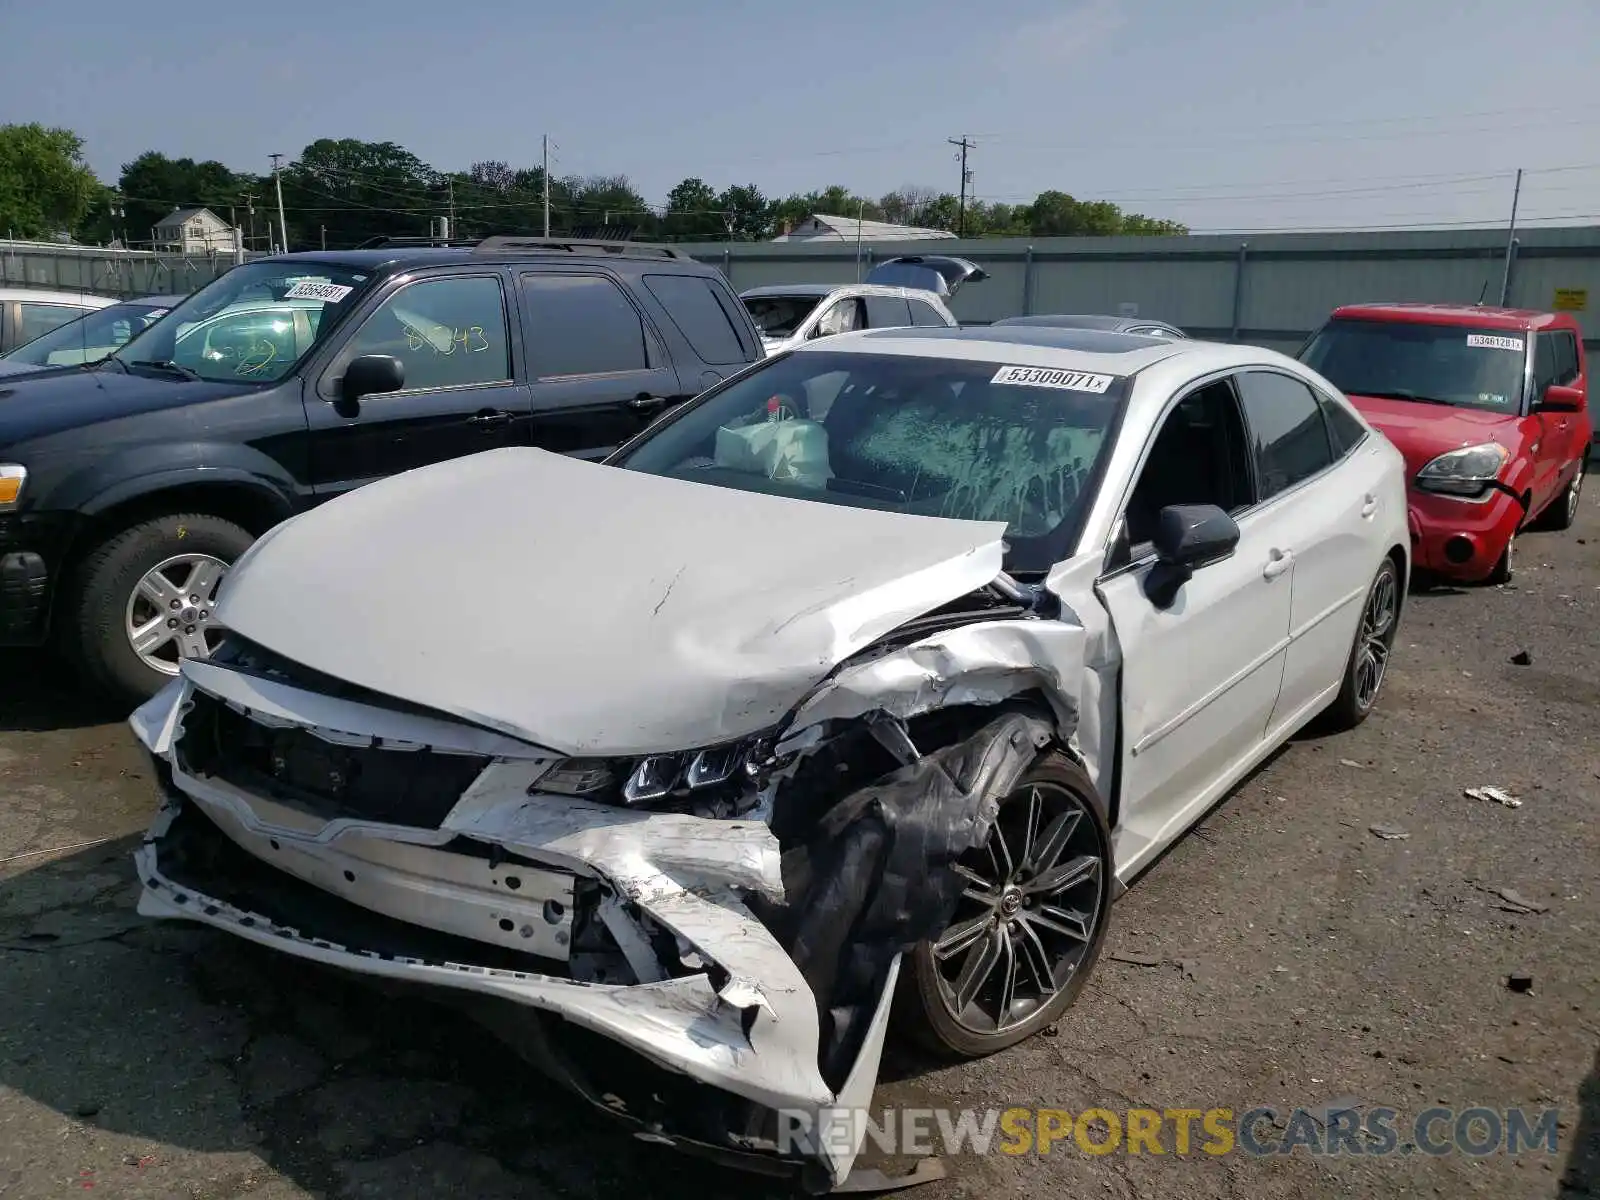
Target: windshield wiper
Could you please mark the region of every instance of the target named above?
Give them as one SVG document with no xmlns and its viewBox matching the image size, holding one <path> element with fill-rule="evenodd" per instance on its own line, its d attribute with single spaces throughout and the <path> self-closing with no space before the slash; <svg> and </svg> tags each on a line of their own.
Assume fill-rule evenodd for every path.
<svg viewBox="0 0 1600 1200">
<path fill-rule="evenodd" d="M 1382 399 L 1392 399 L 1413 402 L 1449 406 L 1453 406 L 1450 401 L 1435 397 L 1419 394 L 1410 390 L 1400 389 L 1385 391 L 1367 390 L 1356 388 L 1352 394 Z"/>
<path fill-rule="evenodd" d="M 187 367 L 170 360 L 135 360 L 129 365 L 137 367 L 143 367 L 168 371 L 191 381 L 196 381 L 202 378 L 199 373 Z"/>
</svg>

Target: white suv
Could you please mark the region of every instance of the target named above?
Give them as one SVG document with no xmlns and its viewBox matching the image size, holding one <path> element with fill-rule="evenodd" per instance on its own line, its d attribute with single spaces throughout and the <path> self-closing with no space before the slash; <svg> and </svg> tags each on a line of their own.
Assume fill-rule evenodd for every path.
<svg viewBox="0 0 1600 1200">
<path fill-rule="evenodd" d="M 864 283 L 768 285 L 742 291 L 741 298 L 760 331 L 767 356 L 793 348 L 813 338 L 866 329 L 916 327 L 954 327 L 959 323 L 943 301 L 965 282 L 986 279 L 986 272 L 967 260 L 941 256 L 905 256 L 887 260 L 872 270 Z"/>
</svg>

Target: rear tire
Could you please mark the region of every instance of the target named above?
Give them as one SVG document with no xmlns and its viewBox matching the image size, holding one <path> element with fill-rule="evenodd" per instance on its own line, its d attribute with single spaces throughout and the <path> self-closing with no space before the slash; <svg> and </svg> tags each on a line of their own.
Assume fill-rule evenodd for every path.
<svg viewBox="0 0 1600 1200">
<path fill-rule="evenodd" d="M 1367 718 L 1375 706 L 1387 675 L 1387 666 L 1397 632 L 1401 600 L 1398 568 L 1392 558 L 1385 557 L 1366 595 L 1340 692 L 1324 713 L 1322 724 L 1330 731 L 1352 730 Z"/>
<path fill-rule="evenodd" d="M 156 517 L 114 533 L 90 550 L 76 570 L 60 633 L 63 650 L 92 686 L 134 706 L 145 701 L 174 677 L 179 657 L 199 657 L 194 648 L 220 639 L 210 615 L 217 580 L 255 540 L 246 530 L 221 518 L 193 513 Z M 173 585 L 171 598 L 163 602 L 175 607 L 156 629 L 171 626 L 170 639 L 158 650 L 142 655 L 135 647 L 130 628 L 155 624 L 156 606 L 139 588 L 165 567 L 162 577 L 183 583 L 195 566 L 209 566 L 192 605 Z M 171 669 L 159 669 L 150 663 L 171 651 Z"/>
<path fill-rule="evenodd" d="M 940 937 L 912 949 L 908 979 L 910 1033 L 926 1047 L 942 1055 L 968 1059 L 986 1056 L 1022 1041 L 1055 1022 L 1080 994 L 1101 951 L 1108 925 L 1114 874 L 1110 831 L 1092 782 L 1082 767 L 1057 751 L 1042 753 L 1002 801 L 986 845 L 962 857 L 961 866 L 969 885 L 951 924 Z M 970 997 L 958 1013 L 959 992 Z"/>
</svg>

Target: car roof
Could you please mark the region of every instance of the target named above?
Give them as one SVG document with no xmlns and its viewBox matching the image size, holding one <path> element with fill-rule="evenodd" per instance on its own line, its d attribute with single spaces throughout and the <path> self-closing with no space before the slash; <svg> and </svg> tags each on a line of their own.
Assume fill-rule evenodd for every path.
<svg viewBox="0 0 1600 1200">
<path fill-rule="evenodd" d="M 93 307 L 103 307 L 118 302 L 112 298 L 80 292 L 69 291 L 62 289 L 37 289 L 13 287 L 0 287 L 0 300 L 9 301 L 87 305 Z"/>
<path fill-rule="evenodd" d="M 151 295 L 138 297 L 118 302 L 119 303 L 158 306 L 173 306 L 187 298 L 187 294 L 168 294 L 166 295 Z"/>
<path fill-rule="evenodd" d="M 605 263 L 617 269 L 647 267 L 654 273 L 720 275 L 719 268 L 681 255 L 670 256 L 647 253 L 641 244 L 640 253 L 629 254 L 625 251 L 584 253 L 564 250 L 511 247 L 500 248 L 391 246 L 352 250 L 295 252 L 250 260 L 254 262 L 280 262 L 306 266 L 325 265 L 372 273 L 393 269 L 428 266 L 493 265 L 512 263 L 553 262 L 591 264 Z"/>
<path fill-rule="evenodd" d="M 939 298 L 931 291 L 898 285 L 855 283 L 801 283 L 790 285 L 764 285 L 744 290 L 739 293 L 741 299 L 750 298 L 793 296 L 821 297 L 834 294 L 862 296 L 888 296 L 924 299 L 930 297 Z"/>
<path fill-rule="evenodd" d="M 1511 330 L 1527 330 L 1574 323 L 1568 314 L 1558 314 L 1536 310 L 1468 304 L 1451 304 L 1420 302 L 1373 302 L 1339 306 L 1333 311 L 1331 319 L 1343 319 L 1470 326 Z"/>
<path fill-rule="evenodd" d="M 1179 342 L 1161 338 L 1106 331 L 1042 326 L 989 326 L 954 328 L 932 326 L 888 329 L 841 334 L 806 344 L 793 352 L 802 354 L 835 351 L 1003 362 L 1024 366 L 1052 367 L 1124 376 L 1178 355 L 1218 355 L 1221 366 L 1233 363 L 1240 348 L 1196 341 Z"/>
</svg>

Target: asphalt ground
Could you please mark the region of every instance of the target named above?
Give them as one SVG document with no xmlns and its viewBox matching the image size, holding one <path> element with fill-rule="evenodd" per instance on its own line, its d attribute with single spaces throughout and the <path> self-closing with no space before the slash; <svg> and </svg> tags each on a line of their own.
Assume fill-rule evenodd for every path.
<svg viewBox="0 0 1600 1200">
<path fill-rule="evenodd" d="M 1408 597 L 1392 670 L 1377 713 L 1352 735 L 1298 739 L 1231 794 L 1116 906 L 1108 948 L 1079 1002 L 1049 1035 L 975 1064 L 939 1065 L 893 1043 L 873 1109 L 1052 1109 L 1019 1125 L 1061 1133 L 1048 1151 L 946 1155 L 946 1178 L 908 1193 L 920 1197 L 1543 1197 L 1600 1195 L 1600 485 L 1593 478 L 1575 531 L 1524 535 L 1512 586 L 1421 591 Z M 0 653 L 0 1197 L 297 1197 L 750 1197 L 796 1193 L 641 1142 L 577 1104 L 452 1010 L 307 967 L 199 928 L 139 919 L 130 855 L 155 806 L 151 777 L 120 715 L 89 702 L 46 656 Z M 1414 1121 L 1429 1109 L 1557 1110 L 1557 1151 L 1429 1154 L 1415 1147 Z M 1253 1126 L 1266 1153 L 1206 1153 L 1198 1120 L 1189 1154 L 1179 1154 L 1167 1110 L 1257 1109 L 1276 1110 Z M 1072 1118 L 1090 1108 L 1161 1113 L 1160 1153 L 1085 1153 Z M 1393 1152 L 1373 1134 L 1345 1140 L 1340 1155 L 1271 1152 L 1298 1130 L 1302 1142 L 1354 1111 L 1362 1122 L 1384 1107 L 1396 1112 Z M 1517 809 L 1463 795 L 1488 783 L 1523 799 Z M 1110 1136 L 1099 1118 L 1084 1125 L 1091 1145 Z M 1428 1127 L 1449 1146 L 1452 1119 Z"/>
</svg>

